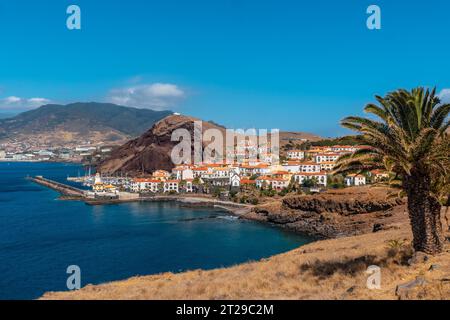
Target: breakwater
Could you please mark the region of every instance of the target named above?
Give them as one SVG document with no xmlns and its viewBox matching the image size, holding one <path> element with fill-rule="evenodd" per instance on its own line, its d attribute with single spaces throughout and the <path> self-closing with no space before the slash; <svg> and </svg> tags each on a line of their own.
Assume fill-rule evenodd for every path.
<svg viewBox="0 0 450 320">
<path fill-rule="evenodd" d="M 177 202 L 185 206 L 192 207 L 209 207 L 221 209 L 239 215 L 249 212 L 253 206 L 250 205 L 234 203 L 229 201 L 222 201 L 217 199 L 184 195 L 179 195 L 161 196 L 163 195 L 130 197 L 120 196 L 116 199 L 100 198 L 90 198 L 86 196 L 86 191 L 52 180 L 45 178 L 42 176 L 37 176 L 29 179 L 32 181 L 39 184 L 57 191 L 62 194 L 62 200 L 80 200 L 90 205 L 101 205 L 116 204 L 132 202 Z"/>
<path fill-rule="evenodd" d="M 83 198 L 85 195 L 85 191 L 53 180 L 47 179 L 41 176 L 38 176 L 30 178 L 30 180 L 36 183 L 52 189 L 57 191 L 66 196 Z"/>
</svg>

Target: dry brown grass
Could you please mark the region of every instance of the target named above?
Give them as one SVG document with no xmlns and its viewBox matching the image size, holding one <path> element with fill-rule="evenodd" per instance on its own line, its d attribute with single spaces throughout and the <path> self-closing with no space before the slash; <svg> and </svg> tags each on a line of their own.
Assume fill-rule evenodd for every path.
<svg viewBox="0 0 450 320">
<path fill-rule="evenodd" d="M 411 236 L 407 225 L 400 229 L 338 239 L 319 241 L 273 257 L 256 262 L 242 264 L 232 267 L 207 271 L 197 270 L 176 274 L 170 273 L 132 278 L 127 280 L 114 282 L 96 286 L 90 285 L 76 292 L 61 292 L 44 294 L 43 299 L 397 299 L 395 292 L 396 286 L 422 276 L 428 283 L 414 291 L 409 298 L 417 299 L 450 299 L 450 246 L 447 244 L 446 253 L 433 257 L 425 263 L 410 266 L 406 263 L 412 252 L 410 246 Z M 372 264 L 380 266 L 382 273 L 382 288 L 378 290 L 370 290 L 366 288 L 367 275 L 364 271 Z M 430 266 L 436 264 L 440 266 L 435 270 L 429 270 Z"/>
</svg>

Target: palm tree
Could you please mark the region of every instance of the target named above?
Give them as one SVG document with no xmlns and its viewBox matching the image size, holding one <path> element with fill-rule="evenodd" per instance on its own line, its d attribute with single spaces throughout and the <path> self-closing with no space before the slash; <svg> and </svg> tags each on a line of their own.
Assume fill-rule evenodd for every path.
<svg viewBox="0 0 450 320">
<path fill-rule="evenodd" d="M 348 117 L 342 120 L 342 126 L 360 133 L 359 140 L 369 147 L 361 149 L 352 154 L 343 156 L 339 159 L 334 173 L 361 172 L 374 169 L 386 169 L 396 177 L 391 180 L 391 184 L 400 188 L 402 194 L 407 196 L 407 205 L 413 236 L 413 246 L 415 250 L 431 254 L 442 252 L 444 243 L 440 218 L 441 212 L 441 197 L 448 196 L 449 187 L 450 155 L 450 140 L 446 131 L 449 127 L 448 117 L 450 109 L 450 104 L 442 104 L 436 94 L 436 89 L 430 90 L 419 87 L 409 91 L 403 89 L 390 93 L 385 97 L 376 96 L 379 105 L 369 104 L 365 107 L 365 111 L 374 115 L 379 119 L 371 119 L 360 117 Z"/>
</svg>

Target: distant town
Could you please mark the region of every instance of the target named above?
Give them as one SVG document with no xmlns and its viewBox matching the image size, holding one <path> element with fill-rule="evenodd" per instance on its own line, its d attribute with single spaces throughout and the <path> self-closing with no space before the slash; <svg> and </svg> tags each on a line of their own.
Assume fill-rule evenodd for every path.
<svg viewBox="0 0 450 320">
<path fill-rule="evenodd" d="M 80 144 L 68 144 L 64 146 L 45 145 L 39 144 L 34 144 L 29 141 L 8 141 L 0 144 L 0 161 L 29 162 L 40 162 L 44 161 L 61 162 L 84 162 L 89 163 L 103 158 L 109 154 L 114 146 L 106 145 L 101 143 L 91 144 L 91 142 L 87 141 Z"/>
<path fill-rule="evenodd" d="M 287 151 L 281 162 L 273 164 L 268 161 L 257 160 L 231 164 L 221 163 L 212 163 L 196 165 L 181 165 L 174 167 L 171 171 L 157 170 L 150 174 L 143 174 L 137 177 L 117 176 L 104 176 L 100 174 L 69 178 L 88 186 L 93 190 L 87 193 L 88 197 L 93 198 L 128 199 L 141 196 L 161 194 L 209 194 L 225 200 L 231 200 L 241 203 L 257 204 L 260 197 L 283 196 L 290 192 L 303 193 L 318 193 L 331 188 L 344 188 L 350 186 L 360 186 L 387 180 L 389 176 L 387 172 L 376 170 L 360 174 L 334 175 L 333 170 L 337 160 L 342 155 L 352 153 L 367 146 L 334 145 L 332 146 L 318 146 L 305 150 L 292 149 Z M 255 196 L 255 191 L 259 191 L 259 197 Z"/>
</svg>

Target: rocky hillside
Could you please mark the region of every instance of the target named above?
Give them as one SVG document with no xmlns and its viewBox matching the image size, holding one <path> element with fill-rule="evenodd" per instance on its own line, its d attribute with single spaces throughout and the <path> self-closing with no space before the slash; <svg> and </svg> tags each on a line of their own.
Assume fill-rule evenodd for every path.
<svg viewBox="0 0 450 320">
<path fill-rule="evenodd" d="M 302 143 L 306 140 L 310 141 L 311 142 L 315 142 L 323 140 L 323 137 L 322 137 L 318 135 L 306 132 L 297 132 L 285 131 L 281 131 L 280 134 L 280 145 L 281 147 L 289 145 L 298 145 Z"/>
<path fill-rule="evenodd" d="M 12 139 L 18 141 L 25 141 L 40 139 L 40 142 L 52 144 L 81 143 L 86 140 L 109 143 L 126 140 L 140 135 L 157 121 L 170 114 L 170 111 L 157 111 L 127 107 L 105 103 L 75 103 L 66 105 L 59 105 L 53 104 L 45 105 L 33 110 L 22 113 L 14 117 L 0 120 L 0 140 Z"/>
<path fill-rule="evenodd" d="M 380 187 L 353 187 L 340 190 L 330 190 L 321 194 L 312 196 L 307 195 L 289 196 L 281 200 L 256 207 L 254 212 L 247 214 L 247 218 L 273 223 L 303 233 L 322 238 L 330 238 L 374 232 L 387 229 L 396 228 L 399 224 L 408 223 L 404 205 L 402 200 L 388 198 L 389 189 Z"/>
<path fill-rule="evenodd" d="M 167 117 L 154 124 L 152 128 L 139 137 L 126 143 L 114 151 L 111 156 L 99 165 L 98 170 L 104 174 L 122 172 L 132 175 L 139 175 L 149 173 L 159 169 L 169 170 L 174 167 L 170 157 L 173 147 L 180 142 L 171 142 L 171 137 L 174 130 L 179 129 L 187 129 L 191 134 L 192 139 L 191 141 L 193 147 L 194 133 L 194 121 L 200 120 L 192 117 L 174 114 Z M 210 129 L 217 129 L 224 132 L 224 128 L 209 122 L 203 122 L 202 127 L 203 131 Z"/>
</svg>

